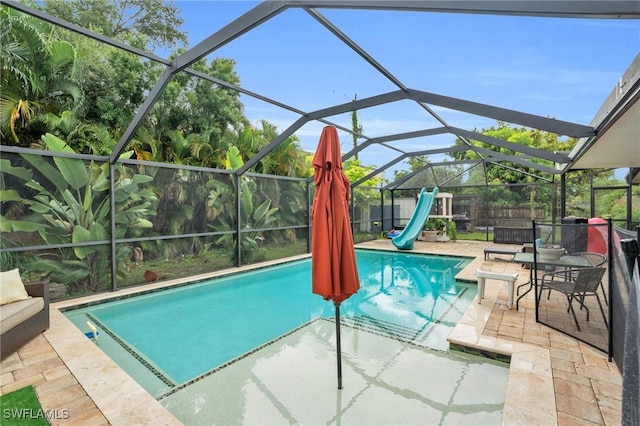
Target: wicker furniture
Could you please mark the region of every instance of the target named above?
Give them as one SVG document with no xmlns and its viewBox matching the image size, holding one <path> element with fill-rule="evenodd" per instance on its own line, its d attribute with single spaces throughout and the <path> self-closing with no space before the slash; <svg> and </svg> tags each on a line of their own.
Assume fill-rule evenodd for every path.
<svg viewBox="0 0 640 426">
<path fill-rule="evenodd" d="M 22 346 L 44 331 L 49 328 L 49 282 L 23 283 L 30 298 L 25 300 L 16 301 L 0 306 L 0 359 L 3 359 L 14 352 Z"/>
</svg>

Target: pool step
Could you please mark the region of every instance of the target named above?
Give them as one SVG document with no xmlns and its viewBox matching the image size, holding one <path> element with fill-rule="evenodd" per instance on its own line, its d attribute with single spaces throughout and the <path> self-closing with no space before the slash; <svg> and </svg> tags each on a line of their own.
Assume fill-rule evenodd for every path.
<svg viewBox="0 0 640 426">
<path fill-rule="evenodd" d="M 447 342 L 443 346 L 428 340 L 433 332 L 442 334 L 442 330 L 446 331 L 447 336 L 457 323 L 446 320 L 449 314 L 469 288 L 463 287 L 449 302 L 449 306 L 435 318 L 433 318 L 420 328 L 414 328 L 401 325 L 364 315 L 348 316 L 341 317 L 341 323 L 354 328 L 359 329 L 392 338 L 399 341 L 437 350 L 445 350 L 449 347 Z"/>
<path fill-rule="evenodd" d="M 132 356 L 145 368 L 154 375 L 167 386 L 171 388 L 175 387 L 177 383 L 165 373 L 160 370 L 159 367 L 155 366 L 123 340 L 115 334 L 101 321 L 93 315 L 88 313 L 86 316 L 101 328 L 100 329 L 112 338 L 114 342 L 119 345 Z"/>
<path fill-rule="evenodd" d="M 341 318 L 341 323 L 355 328 L 391 337 L 400 341 L 413 343 L 422 330 L 404 326 L 367 316 L 349 316 Z"/>
</svg>

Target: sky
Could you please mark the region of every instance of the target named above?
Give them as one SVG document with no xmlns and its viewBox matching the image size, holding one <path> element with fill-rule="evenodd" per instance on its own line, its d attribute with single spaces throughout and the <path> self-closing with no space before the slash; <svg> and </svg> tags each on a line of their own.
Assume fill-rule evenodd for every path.
<svg viewBox="0 0 640 426">
<path fill-rule="evenodd" d="M 612 20 L 549 18 L 410 12 L 319 9 L 317 10 L 409 88 L 588 125 L 640 50 L 640 20 L 619 19 Z M 303 9 L 289 9 L 212 53 L 208 58 L 223 57 L 233 58 L 243 88 L 308 112 L 396 90 L 396 86 L 327 30 Z M 202 1 L 176 1 L 184 22 L 182 30 L 187 34 L 190 48 L 260 3 L 247 1 Z M 357 111 L 365 136 L 374 137 L 438 127 L 439 123 L 413 101 L 402 101 Z M 282 131 L 295 122 L 299 115 L 242 94 L 246 115 L 254 125 L 264 118 Z M 434 111 L 450 125 L 467 129 L 482 129 L 496 125 L 496 121 L 434 106 Z M 408 152 L 452 146 L 456 136 L 447 134 L 394 142 L 389 145 Z M 376 145 L 360 152 L 360 160 L 367 165 L 380 166 L 400 155 L 394 149 Z M 305 125 L 295 133 L 304 149 L 314 152 L 324 123 L 314 122 Z M 349 113 L 327 118 L 331 122 L 351 129 L 351 118 Z M 343 152 L 350 151 L 353 142 L 349 134 L 340 131 Z"/>
</svg>

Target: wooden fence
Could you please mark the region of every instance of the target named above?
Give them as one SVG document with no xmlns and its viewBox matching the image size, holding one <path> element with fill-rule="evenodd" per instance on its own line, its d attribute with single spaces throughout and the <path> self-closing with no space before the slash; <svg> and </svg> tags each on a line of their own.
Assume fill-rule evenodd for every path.
<svg viewBox="0 0 640 426">
<path fill-rule="evenodd" d="M 477 227 L 530 227 L 532 218 L 541 221 L 549 220 L 545 214 L 545 206 L 535 206 L 532 211 L 531 207 L 527 205 L 505 205 L 497 206 L 483 203 L 477 194 L 454 194 L 452 205 L 454 217 L 467 220 L 470 229 L 474 229 Z"/>
<path fill-rule="evenodd" d="M 477 226 L 502 227 L 518 228 L 516 227 L 530 228 L 532 219 L 543 222 L 546 218 L 545 213 L 545 208 L 541 206 L 534 207 L 533 210 L 528 206 L 494 206 L 496 207 L 477 206 Z"/>
</svg>

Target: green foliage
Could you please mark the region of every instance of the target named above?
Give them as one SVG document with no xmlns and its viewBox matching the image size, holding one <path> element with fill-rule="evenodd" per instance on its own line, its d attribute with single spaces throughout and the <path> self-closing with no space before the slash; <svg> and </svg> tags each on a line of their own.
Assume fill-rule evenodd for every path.
<svg viewBox="0 0 640 426">
<path fill-rule="evenodd" d="M 84 73 L 85 81 L 84 86 L 86 91 L 92 94 L 90 103 L 85 106 L 85 119 L 92 123 L 99 123 L 111 129 L 112 133 L 118 137 L 122 134 L 133 118 L 135 113 L 144 100 L 155 82 L 155 65 L 143 61 L 135 55 L 115 49 L 105 49 L 102 57 L 96 62 L 92 64 L 85 64 Z"/>
<path fill-rule="evenodd" d="M 453 241 L 457 241 L 457 231 L 455 222 L 446 220 L 447 219 L 436 217 L 432 217 L 428 219 L 423 228 L 426 231 L 437 231 L 437 235 L 446 235 Z"/>
<path fill-rule="evenodd" d="M 59 115 L 52 113 L 48 113 L 40 117 L 40 120 L 45 123 L 51 134 L 65 140 L 74 152 L 106 156 L 110 155 L 116 143 L 105 126 L 99 124 L 95 125 L 90 125 L 81 121 L 78 116 L 70 111 L 64 111 Z M 41 147 L 45 149 L 42 143 L 34 143 L 31 147 Z"/>
<path fill-rule="evenodd" d="M 626 219 L 627 213 L 626 183 L 613 177 L 610 172 L 593 172 L 586 174 L 582 172 L 572 172 L 567 174 L 566 199 L 567 215 L 582 217 L 591 217 L 591 187 L 593 184 L 595 199 L 594 203 L 595 209 L 594 216 L 622 220 Z M 632 197 L 631 216 L 634 223 L 640 223 L 640 202 L 638 197 L 640 190 L 637 186 L 632 186 Z M 611 187 L 620 187 L 620 189 L 611 189 Z M 608 189 L 597 189 L 601 187 Z M 616 224 L 620 226 L 621 222 Z"/>
<path fill-rule="evenodd" d="M 415 155 L 417 156 L 408 157 L 407 161 L 408 165 L 409 163 L 410 171 L 416 171 L 422 168 L 430 163 L 428 156 L 424 155 Z"/>
<path fill-rule="evenodd" d="M 93 162 L 86 166 L 82 160 L 55 156 L 52 164 L 39 155 L 22 154 L 22 158 L 32 167 L 13 166 L 8 159 L 1 160 L 3 174 L 19 179 L 30 192 L 22 194 L 17 190 L 2 188 L 2 201 L 18 202 L 28 207 L 29 213 L 21 218 L 10 219 L 4 216 L 0 226 L 2 232 L 37 232 L 44 244 L 90 244 L 75 247 L 71 250 L 61 248 L 42 255 L 35 256 L 28 266 L 28 270 L 41 272 L 53 281 L 65 284 L 71 293 L 84 289 L 97 291 L 107 283 L 106 277 L 110 276 L 110 247 L 104 243 L 109 240 L 110 216 L 109 181 L 109 165 L 96 166 Z M 114 196 L 116 208 L 116 238 L 125 238 L 131 229 L 152 227 L 151 219 L 155 213 L 151 205 L 156 198 L 154 193 L 141 189 L 140 185 L 151 180 L 148 176 L 130 173 L 124 166 L 118 165 Z M 52 151 L 72 153 L 71 148 L 62 140 L 48 133 L 43 138 L 43 143 Z M 122 246 L 115 255 L 120 261 L 130 256 L 128 247 Z M 103 245 L 89 245 L 99 241 Z"/>
<path fill-rule="evenodd" d="M 165 143 L 168 131 L 179 131 L 186 136 L 193 134 L 201 135 L 202 141 L 212 146 L 214 151 L 223 141 L 224 136 L 229 128 L 237 128 L 243 125 L 246 121 L 242 113 L 243 107 L 240 101 L 238 92 L 223 87 L 210 81 L 189 75 L 185 73 L 179 73 L 173 77 L 151 111 L 146 124 L 152 131 L 152 137 Z M 209 62 L 204 58 L 194 64 L 191 68 L 211 76 L 228 82 L 232 84 L 239 84 L 239 78 L 234 69 L 235 61 L 225 58 L 215 58 Z M 178 50 L 172 57 L 185 51 Z"/>
<path fill-rule="evenodd" d="M 449 237 L 452 241 L 456 241 L 457 239 L 457 232 L 456 223 L 453 221 L 448 221 L 448 222 L 446 226 L 446 232 Z"/>
<path fill-rule="evenodd" d="M 240 179 L 240 225 L 243 230 L 240 234 L 240 251 L 242 259 L 249 261 L 256 261 L 264 258 L 266 251 L 260 247 L 265 239 L 260 231 L 252 232 L 246 232 L 253 229 L 262 229 L 270 227 L 277 219 L 276 214 L 278 207 L 272 208 L 270 199 L 260 201 L 257 197 L 256 184 L 254 178 L 244 177 Z M 217 211 L 216 218 L 218 222 L 208 226 L 217 231 L 224 231 L 228 233 L 219 237 L 216 243 L 225 247 L 230 258 L 237 262 L 237 253 L 236 234 L 231 232 L 236 231 L 236 223 L 225 219 L 228 217 L 233 219 L 237 215 L 233 213 L 222 215 L 221 211 Z M 212 181 L 209 185 L 208 206 L 217 210 L 235 209 L 235 204 L 236 179 L 234 178 L 233 187 L 221 186 Z M 235 170 L 244 164 L 238 148 L 232 146 L 227 153 L 227 159 L 226 163 L 229 170 Z"/>
<path fill-rule="evenodd" d="M 466 183 L 470 185 L 489 185 L 489 203 L 496 205 L 529 205 L 532 209 L 536 206 L 544 205 L 547 209 L 552 205 L 553 187 L 549 185 L 531 186 L 527 184 L 538 183 L 536 176 L 540 176 L 551 180 L 552 176 L 515 163 L 505 163 L 499 164 L 488 163 L 483 167 L 476 167 L 471 169 Z M 575 146 L 578 140 L 573 138 L 563 139 L 556 134 L 520 127 L 512 127 L 503 122 L 498 122 L 496 126 L 481 130 L 482 134 L 533 148 L 547 151 L 568 152 Z M 512 150 L 483 142 L 471 140 L 472 145 L 505 155 L 517 157 L 522 155 Z M 481 157 L 470 149 L 450 154 L 455 160 L 475 160 Z M 553 163 L 547 160 L 536 158 L 526 158 L 530 161 L 549 167 L 554 167 Z M 588 181 L 583 181 L 587 185 L 575 187 L 575 190 L 582 193 L 588 186 Z M 467 144 L 460 139 L 456 139 L 455 145 L 460 147 Z M 576 176 L 583 175 L 579 171 Z M 582 181 L 579 177 L 576 182 Z M 546 215 L 551 215 L 549 210 Z"/>
<path fill-rule="evenodd" d="M 498 121 L 497 125 L 480 131 L 484 135 L 541 150 L 559 152 L 569 152 L 578 143 L 576 138 L 561 139 L 557 134 L 521 127 L 512 127 L 503 122 Z M 536 170 L 527 168 L 515 163 L 509 164 L 509 168 L 490 163 L 486 165 L 486 181 L 484 177 L 485 171 L 481 168 L 475 168 L 470 171 L 469 183 L 478 184 L 488 184 L 502 185 L 506 183 L 530 183 L 536 179 L 530 175 L 541 175 Z M 512 150 L 474 140 L 469 141 L 475 146 L 510 156 L 522 156 Z M 449 154 L 456 160 L 474 160 L 480 158 L 478 154 L 469 150 Z M 555 167 L 551 161 L 537 158 L 527 158 L 531 161 L 549 167 Z M 463 146 L 467 143 L 456 138 L 455 146 Z"/>
<path fill-rule="evenodd" d="M 305 153 L 300 146 L 297 136 L 290 136 L 279 144 L 264 158 L 259 162 L 255 168 L 255 172 L 281 176 L 300 177 L 307 177 L 312 175 L 312 168 L 310 162 L 307 158 Z M 266 146 L 279 135 L 275 126 L 269 123 L 265 120 L 261 120 L 261 127 L 258 131 L 260 143 L 258 148 L 262 150 Z"/>
<path fill-rule="evenodd" d="M 72 110 L 82 105 L 83 93 L 74 76 L 76 60 L 75 51 L 71 44 L 51 36 L 53 31 L 51 26 L 36 19 L 22 14 L 3 6 L 0 10 L 0 19 L 2 26 L 0 33 L 1 56 L 0 105 L 0 130 L 3 143 L 27 147 L 38 140 L 47 130 L 40 117 L 47 113 L 59 113 L 67 109 Z"/>
<path fill-rule="evenodd" d="M 353 189 L 351 196 L 357 205 L 368 204 L 367 199 L 377 199 L 379 192 L 375 187 L 379 186 L 382 180 L 381 178 L 376 176 L 363 182 Z M 363 166 L 360 161 L 354 158 L 350 158 L 343 163 L 344 172 L 351 183 L 356 182 L 372 172 L 375 168 L 372 166 Z"/>
<path fill-rule="evenodd" d="M 428 156 L 424 155 L 417 155 L 408 158 L 407 162 L 409 166 L 409 170 L 398 170 L 394 171 L 393 181 L 397 181 L 405 177 L 411 173 L 418 170 L 422 168 L 430 163 Z M 416 185 L 417 188 L 420 185 Z"/>
<path fill-rule="evenodd" d="M 429 218 L 426 224 L 424 229 L 434 231 L 432 230 L 438 231 L 438 235 L 442 235 L 446 233 L 447 227 L 447 221 L 443 218 Z"/>
<path fill-rule="evenodd" d="M 441 229 L 444 224 L 444 220 L 440 218 L 436 218 L 432 217 L 427 220 L 427 221 L 424 226 L 423 229 L 427 231 L 437 231 Z"/>
<path fill-rule="evenodd" d="M 428 156 L 424 155 L 418 155 L 407 159 L 410 170 L 394 171 L 393 181 L 397 181 L 405 177 L 411 173 L 420 171 L 407 180 L 405 184 L 407 188 L 415 188 L 439 186 L 445 184 L 450 186 L 461 185 L 463 177 L 462 175 L 463 167 L 459 165 L 442 165 L 433 166 Z"/>
<path fill-rule="evenodd" d="M 7 270 L 16 269 L 25 270 L 24 265 L 23 256 L 17 253 L 11 252 L 0 252 L 0 265 L 2 265 L 2 270 Z M 3 238 L 0 238 L 0 248 L 6 248 L 15 247 L 16 245 L 9 240 L 3 236 Z"/>
<path fill-rule="evenodd" d="M 204 79 L 180 73 L 172 78 L 161 97 L 138 129 L 130 145 L 137 159 L 152 161 L 220 168 L 226 168 L 227 151 L 233 146 L 232 158 L 240 153 L 247 160 L 277 136 L 275 127 L 264 121 L 261 129 L 250 127 L 243 116 L 239 93 Z M 82 83 L 85 100 L 81 108 L 44 111 L 41 115 L 30 104 L 20 103 L 27 118 L 38 125 L 39 132 L 29 139 L 19 134 L 20 144 L 47 149 L 38 137 L 46 131 L 64 140 L 76 152 L 108 156 L 162 71 L 162 67 L 131 54 L 65 30 L 46 26 L 49 39 L 75 47 L 77 54 L 73 73 Z M 156 174 L 156 168 L 140 168 L 154 174 L 153 189 L 159 195 L 152 205 L 158 213 L 154 220 L 152 234 L 169 235 L 205 231 L 209 219 L 215 230 L 236 229 L 234 204 L 235 200 L 233 184 L 210 184 L 211 175 L 186 171 Z M 72 2 L 53 0 L 31 7 L 42 7 L 49 13 L 140 48 L 186 40 L 186 36 L 178 31 L 181 22 L 174 5 L 148 0 L 98 2 L 83 0 Z M 254 227 L 274 226 L 280 202 L 289 222 L 305 203 L 305 191 L 299 186 L 282 198 L 278 190 L 271 191 L 267 185 L 262 189 L 256 181 L 242 183 L 244 211 L 251 216 L 240 219 Z M 295 137 L 289 137 L 254 167 L 255 171 L 292 176 L 309 175 L 309 164 Z M 202 59 L 190 67 L 232 84 L 239 84 L 234 61 L 225 58 Z M 195 237 L 190 244 L 185 238 L 165 245 L 147 241 L 140 243 L 148 257 L 166 257 L 202 249 Z M 22 205 L 14 201 L 6 212 L 12 214 Z M 76 238 L 86 238 L 86 233 L 78 229 Z M 253 204 L 260 209 L 257 215 L 251 215 Z M 3 49 L 3 65 L 8 63 L 4 55 L 13 51 Z M 131 236 L 140 236 L 135 229 L 130 229 Z M 173 57 L 185 52 L 182 48 L 174 53 Z M 235 136 L 229 129 L 240 129 Z M 216 196 L 207 197 L 211 190 Z M 251 237 L 252 243 L 260 239 Z M 24 18 L 36 23 L 40 21 Z"/>
<path fill-rule="evenodd" d="M 179 30 L 184 21 L 179 16 L 179 10 L 174 3 L 155 0 L 111 0 L 107 1 L 85 0 L 47 0 L 42 3 L 42 8 L 49 14 L 92 30 L 114 39 L 124 41 L 137 37 L 143 37 L 142 48 L 148 45 L 160 47 L 164 46 L 171 47 L 179 43 L 186 43 L 187 39 L 185 34 Z"/>
</svg>

